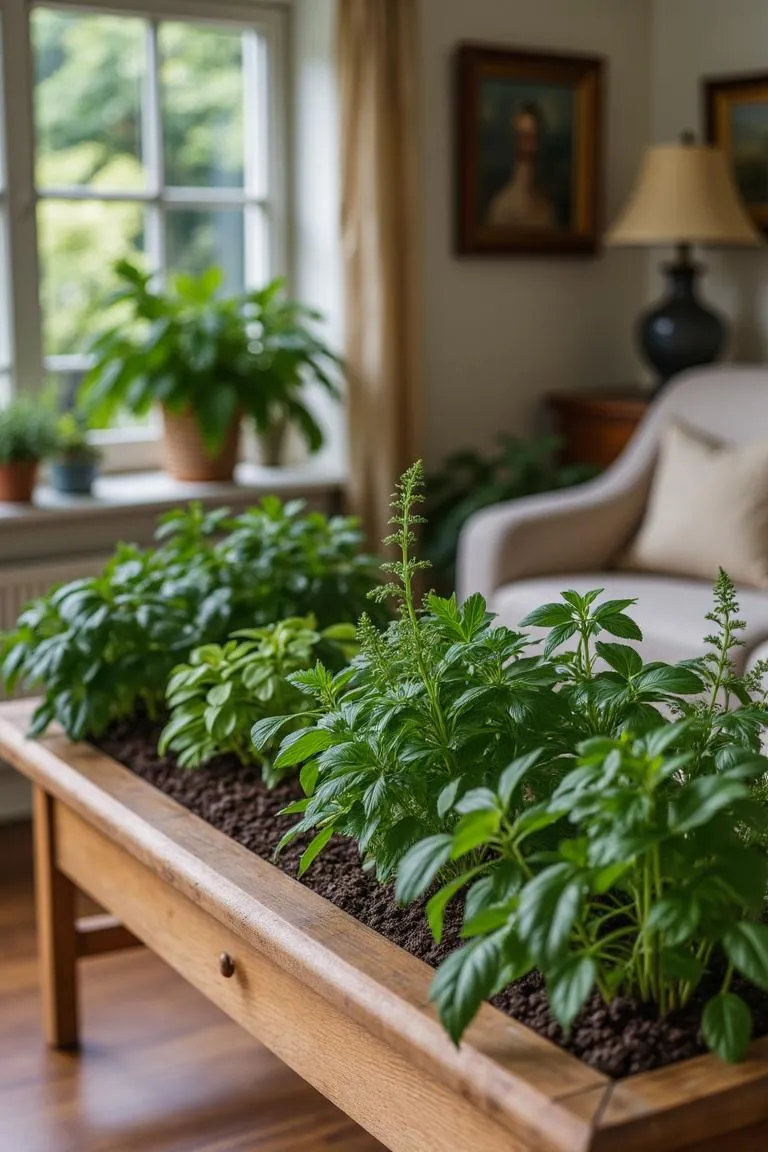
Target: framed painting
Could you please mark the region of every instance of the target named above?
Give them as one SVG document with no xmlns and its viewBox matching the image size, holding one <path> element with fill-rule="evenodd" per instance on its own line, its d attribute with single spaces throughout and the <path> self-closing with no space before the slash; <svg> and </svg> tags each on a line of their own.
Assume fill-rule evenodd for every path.
<svg viewBox="0 0 768 1152">
<path fill-rule="evenodd" d="M 458 164 L 457 247 L 461 254 L 593 254 L 598 248 L 601 222 L 603 62 L 597 58 L 554 55 L 465 44 L 457 51 L 457 160 Z"/>
<path fill-rule="evenodd" d="M 768 234 L 768 73 L 709 79 L 704 82 L 706 129 L 708 141 L 722 147 L 729 159 L 737 186 L 756 225 Z"/>
</svg>

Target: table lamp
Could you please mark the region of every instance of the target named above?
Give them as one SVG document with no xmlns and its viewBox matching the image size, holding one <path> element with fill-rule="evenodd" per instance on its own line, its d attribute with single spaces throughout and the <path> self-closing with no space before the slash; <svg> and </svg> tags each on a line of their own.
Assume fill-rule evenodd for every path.
<svg viewBox="0 0 768 1152">
<path fill-rule="evenodd" d="M 697 145 L 692 133 L 684 133 L 679 144 L 655 146 L 647 150 L 637 183 L 620 217 L 605 237 L 608 246 L 656 246 L 675 244 L 676 260 L 663 266 L 668 280 L 668 293 L 660 304 L 639 318 L 638 337 L 642 353 L 659 375 L 659 388 L 681 370 L 716 361 L 725 346 L 726 328 L 722 319 L 702 303 L 697 294 L 697 280 L 702 268 L 691 260 L 692 244 L 719 247 L 755 247 L 761 245 L 761 236 L 746 211 L 722 150 L 716 147 Z"/>
</svg>

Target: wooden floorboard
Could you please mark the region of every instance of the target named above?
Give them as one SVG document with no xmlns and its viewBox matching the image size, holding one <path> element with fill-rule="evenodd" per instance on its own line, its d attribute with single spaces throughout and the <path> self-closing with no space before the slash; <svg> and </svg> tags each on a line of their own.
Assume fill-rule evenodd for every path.
<svg viewBox="0 0 768 1152">
<path fill-rule="evenodd" d="M 28 825 L 0 825 L 0 1152 L 222 1152 L 382 1152 L 382 1146 L 346 1118 L 145 949 L 82 961 L 83 1048 L 79 1054 L 47 1052 L 42 1039 L 34 946 L 30 834 Z"/>
</svg>

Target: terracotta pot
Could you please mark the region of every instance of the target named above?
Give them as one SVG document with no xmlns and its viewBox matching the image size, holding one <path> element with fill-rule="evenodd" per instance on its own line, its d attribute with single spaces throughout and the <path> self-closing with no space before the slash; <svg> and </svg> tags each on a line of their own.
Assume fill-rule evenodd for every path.
<svg viewBox="0 0 768 1152">
<path fill-rule="evenodd" d="M 20 460 L 0 465 L 0 503 L 31 503 L 37 476 L 39 462 L 35 460 Z"/>
<path fill-rule="evenodd" d="M 179 414 L 163 409 L 164 436 L 163 441 L 164 467 L 166 471 L 176 479 L 191 482 L 224 482 L 232 480 L 235 466 L 238 458 L 241 422 L 240 414 L 233 420 L 221 450 L 212 457 L 207 453 L 197 417 L 190 411 Z"/>
<path fill-rule="evenodd" d="M 288 430 L 288 424 L 286 420 L 279 420 L 267 431 L 259 434 L 258 440 L 260 446 L 261 462 L 264 466 L 275 467 L 282 465 L 284 461 L 285 444 Z"/>
</svg>

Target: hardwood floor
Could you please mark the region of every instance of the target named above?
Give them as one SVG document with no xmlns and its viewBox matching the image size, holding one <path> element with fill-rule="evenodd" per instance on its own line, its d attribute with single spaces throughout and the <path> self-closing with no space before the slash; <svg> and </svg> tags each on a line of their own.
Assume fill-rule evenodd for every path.
<svg viewBox="0 0 768 1152">
<path fill-rule="evenodd" d="M 42 1042 L 34 945 L 30 831 L 27 825 L 0 826 L 0 1152 L 209 1152 L 384 1152 L 381 1145 L 351 1122 L 144 948 L 82 961 L 83 1049 L 77 1054 L 49 1052 Z"/>
</svg>

